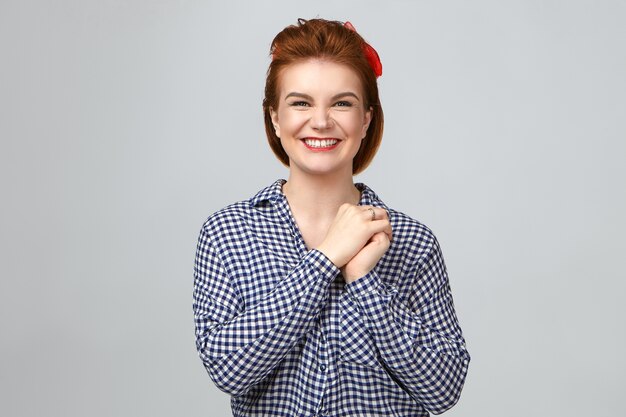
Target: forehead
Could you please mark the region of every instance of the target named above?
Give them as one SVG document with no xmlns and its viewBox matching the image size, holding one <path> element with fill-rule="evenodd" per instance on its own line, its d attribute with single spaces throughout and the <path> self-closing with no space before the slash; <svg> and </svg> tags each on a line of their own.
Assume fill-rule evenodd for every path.
<svg viewBox="0 0 626 417">
<path fill-rule="evenodd" d="M 291 92 L 305 93 L 314 96 L 334 95 L 340 92 L 350 91 L 362 98 L 363 94 L 362 83 L 357 73 L 350 67 L 346 65 L 327 60 L 319 59 L 312 59 L 306 61 L 298 62 L 290 65 L 283 69 L 279 75 L 278 83 L 279 89 L 279 95 L 283 97 Z"/>
</svg>

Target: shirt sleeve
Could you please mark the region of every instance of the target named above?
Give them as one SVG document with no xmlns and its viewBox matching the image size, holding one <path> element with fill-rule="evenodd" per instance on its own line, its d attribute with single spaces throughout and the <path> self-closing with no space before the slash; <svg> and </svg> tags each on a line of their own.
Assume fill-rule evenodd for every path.
<svg viewBox="0 0 626 417">
<path fill-rule="evenodd" d="M 196 334 L 196 344 L 199 354 L 211 378 L 221 390 L 235 396 L 242 395 L 268 375 L 303 336 L 313 328 L 321 310 L 327 301 L 329 284 L 339 272 L 335 265 L 322 253 L 316 250 L 310 250 L 260 303 L 245 309 L 216 249 L 203 229 L 200 234 L 195 258 L 193 304 Z"/>
<path fill-rule="evenodd" d="M 470 359 L 455 312 L 446 269 L 438 243 L 435 239 L 430 250 L 407 276 L 399 277 L 399 281 L 409 279 L 411 292 L 408 296 L 400 297 L 396 288 L 384 285 L 375 270 L 347 285 L 345 289 L 358 305 L 367 327 L 374 340 L 386 369 L 392 378 L 403 387 L 405 391 L 432 413 L 439 414 L 449 409 L 458 401 L 466 376 Z"/>
</svg>

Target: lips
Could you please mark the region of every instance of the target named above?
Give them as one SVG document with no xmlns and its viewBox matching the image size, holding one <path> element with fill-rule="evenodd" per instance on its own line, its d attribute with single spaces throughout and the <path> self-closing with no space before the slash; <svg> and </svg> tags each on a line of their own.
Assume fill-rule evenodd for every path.
<svg viewBox="0 0 626 417">
<path fill-rule="evenodd" d="M 335 138 L 304 138 L 303 141 L 306 147 L 312 150 L 330 150 L 336 147 L 340 141 Z"/>
</svg>

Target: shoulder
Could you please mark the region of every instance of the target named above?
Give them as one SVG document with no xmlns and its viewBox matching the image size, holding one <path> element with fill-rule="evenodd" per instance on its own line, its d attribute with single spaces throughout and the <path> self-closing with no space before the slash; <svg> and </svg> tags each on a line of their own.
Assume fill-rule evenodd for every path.
<svg viewBox="0 0 626 417">
<path fill-rule="evenodd" d="M 202 233 L 214 240 L 224 239 L 244 233 L 257 218 L 260 210 L 265 210 L 270 205 L 266 204 L 280 192 L 280 188 L 285 180 L 278 180 L 269 186 L 262 189 L 250 198 L 233 203 L 209 215 L 202 225 Z"/>
<path fill-rule="evenodd" d="M 229 205 L 209 215 L 202 225 L 202 230 L 209 235 L 213 236 L 230 231 L 231 229 L 236 228 L 243 223 L 245 223 L 250 216 L 250 207 L 249 200 L 244 200 Z"/>
<path fill-rule="evenodd" d="M 414 276 L 416 280 L 407 280 L 407 284 L 419 284 L 411 290 L 421 294 L 420 298 L 425 299 L 430 298 L 435 290 L 448 282 L 447 273 L 444 258 L 437 238 L 431 229 L 421 222 L 402 212 L 389 208 L 393 238 L 386 259 L 390 266 L 393 265 L 392 269 L 406 271 L 407 276 Z M 398 283 L 400 289 L 404 284 Z"/>
<path fill-rule="evenodd" d="M 391 208 L 388 208 L 393 233 L 393 237 L 398 243 L 403 251 L 418 257 L 422 257 L 426 256 L 434 250 L 439 250 L 439 245 L 436 237 L 433 231 L 427 226 L 421 222 L 402 212 Z"/>
</svg>

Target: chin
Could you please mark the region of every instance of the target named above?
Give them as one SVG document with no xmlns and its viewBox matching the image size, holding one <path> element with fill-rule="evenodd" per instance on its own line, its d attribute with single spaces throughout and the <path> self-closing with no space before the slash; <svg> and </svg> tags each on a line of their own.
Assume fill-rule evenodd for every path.
<svg viewBox="0 0 626 417">
<path fill-rule="evenodd" d="M 342 172 L 348 172 L 347 170 L 336 167 L 310 167 L 302 172 L 306 173 L 304 174 L 315 176 L 336 175 Z M 351 169 L 349 172 L 351 173 Z"/>
</svg>

